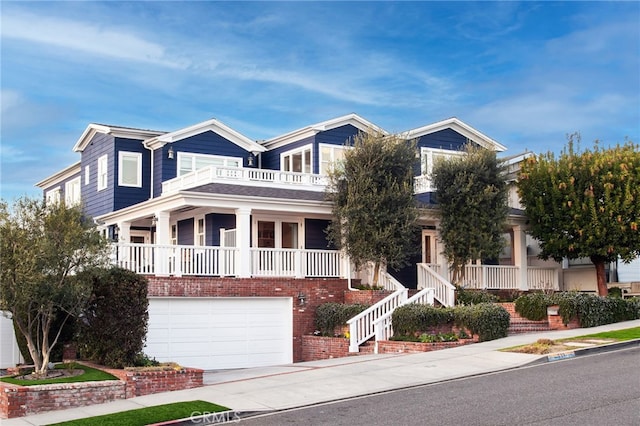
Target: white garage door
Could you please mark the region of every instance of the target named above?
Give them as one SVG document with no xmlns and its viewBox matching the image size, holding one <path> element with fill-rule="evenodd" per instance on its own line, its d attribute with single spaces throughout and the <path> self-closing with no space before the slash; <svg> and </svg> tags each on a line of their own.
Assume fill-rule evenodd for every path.
<svg viewBox="0 0 640 426">
<path fill-rule="evenodd" d="M 184 366 L 200 368 L 208 370 L 238 368 L 285 364 L 292 362 L 292 298 L 150 298 L 148 331 L 145 353 L 159 361 L 174 361 Z"/>
</svg>

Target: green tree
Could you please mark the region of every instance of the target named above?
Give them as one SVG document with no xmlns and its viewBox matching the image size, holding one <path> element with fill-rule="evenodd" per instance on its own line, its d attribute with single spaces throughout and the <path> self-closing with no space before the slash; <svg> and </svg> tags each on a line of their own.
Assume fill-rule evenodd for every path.
<svg viewBox="0 0 640 426">
<path fill-rule="evenodd" d="M 465 148 L 465 155 L 456 156 L 438 161 L 433 166 L 432 181 L 436 189 L 437 210 L 440 218 L 439 233 L 444 246 L 443 254 L 447 259 L 453 272 L 453 283 L 460 284 L 464 277 L 464 266 L 471 261 L 498 258 L 504 246 L 503 236 L 508 212 L 507 198 L 508 194 L 501 162 L 497 158 L 495 152 L 468 143 Z"/>
<path fill-rule="evenodd" d="M 573 134 L 557 159 L 552 152 L 529 158 L 522 166 L 518 184 L 518 191 L 530 223 L 529 233 L 540 241 L 542 259 L 552 258 L 559 262 L 564 258 L 572 259 L 588 257 L 596 268 L 598 291 L 599 295 L 608 295 L 604 264 L 615 261 L 620 257 L 624 260 L 629 261 L 640 254 L 640 146 L 630 141 L 612 148 L 603 149 L 596 141 L 592 150 L 587 149 L 581 152 L 574 147 L 580 143 L 580 134 Z"/>
<path fill-rule="evenodd" d="M 82 313 L 90 293 L 90 283 L 77 279 L 77 274 L 85 268 L 104 262 L 107 252 L 107 242 L 95 229 L 92 222 L 84 217 L 80 206 L 66 206 L 63 202 L 46 204 L 41 199 L 20 198 L 10 209 L 6 201 L 0 201 L 0 309 L 10 312 L 17 328 L 26 340 L 28 349 L 34 364 L 36 374 L 45 374 L 52 352 L 68 319 Z"/>
<path fill-rule="evenodd" d="M 344 159 L 330 171 L 327 197 L 332 203 L 334 219 L 327 229 L 329 239 L 337 246 L 344 249 L 357 268 L 371 261 L 374 265 L 373 285 L 377 284 L 381 265 L 385 265 L 392 268 L 399 268 L 406 265 L 409 257 L 417 250 L 415 237 L 417 230 L 418 209 L 413 197 L 413 167 L 416 160 L 416 144 L 394 136 L 390 136 L 374 133 L 360 133 L 354 138 L 353 149 L 345 150 Z"/>
<path fill-rule="evenodd" d="M 96 268 L 82 272 L 80 278 L 84 281 L 91 283 L 92 291 L 88 306 L 78 323 L 78 334 L 77 338 L 78 348 L 83 358 L 114 368 L 121 368 L 134 365 L 137 356 L 142 353 L 147 333 L 148 315 L 147 279 L 131 271 L 121 268 L 113 267 L 108 269 Z"/>
</svg>

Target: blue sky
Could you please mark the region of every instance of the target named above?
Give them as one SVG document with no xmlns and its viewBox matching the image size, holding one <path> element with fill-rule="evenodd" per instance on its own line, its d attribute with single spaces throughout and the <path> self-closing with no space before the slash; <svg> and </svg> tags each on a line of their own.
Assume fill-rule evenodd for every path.
<svg viewBox="0 0 640 426">
<path fill-rule="evenodd" d="M 9 201 L 21 195 L 41 195 L 34 183 L 79 160 L 72 147 L 90 122 L 171 131 L 215 117 L 254 140 L 265 139 L 321 121 L 353 112 L 389 131 L 400 132 L 455 116 L 508 147 L 507 153 L 559 151 L 566 142 L 566 134 L 579 131 L 586 147 L 597 139 L 608 145 L 624 141 L 625 137 L 640 143 L 640 2 L 284 2 L 1 2 L 1 197 Z"/>
</svg>

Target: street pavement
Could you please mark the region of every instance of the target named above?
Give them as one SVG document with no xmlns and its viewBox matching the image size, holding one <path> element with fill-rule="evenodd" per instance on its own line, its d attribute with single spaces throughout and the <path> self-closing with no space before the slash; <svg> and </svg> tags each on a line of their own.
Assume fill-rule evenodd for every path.
<svg viewBox="0 0 640 426">
<path fill-rule="evenodd" d="M 553 362 L 545 355 L 535 355 L 498 351 L 502 349 L 530 343 L 542 338 L 553 340 L 627 328 L 640 327 L 640 320 L 636 320 L 584 329 L 563 330 L 511 335 L 505 338 L 448 349 L 416 354 L 384 354 L 355 356 L 277 366 L 205 372 L 205 386 L 200 388 L 150 395 L 96 405 L 49 412 L 19 418 L 0 421 L 3 426 L 42 425 L 181 401 L 204 400 L 228 407 L 237 412 L 265 412 L 299 407 L 392 390 L 456 379 L 514 368 L 537 362 Z M 578 356 L 589 349 L 577 349 L 574 353 Z M 632 344 L 640 344 L 640 340 Z"/>
</svg>

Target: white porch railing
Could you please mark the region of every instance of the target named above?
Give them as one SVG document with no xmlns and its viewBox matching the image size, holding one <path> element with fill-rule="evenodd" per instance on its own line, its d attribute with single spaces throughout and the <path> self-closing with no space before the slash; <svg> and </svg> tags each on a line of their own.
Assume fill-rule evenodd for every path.
<svg viewBox="0 0 640 426">
<path fill-rule="evenodd" d="M 532 267 L 527 268 L 527 282 L 529 290 L 559 290 L 559 285 L 558 272 L 555 268 Z"/>
<path fill-rule="evenodd" d="M 375 335 L 375 330 L 374 323 L 381 317 L 393 311 L 397 307 L 402 305 L 405 300 L 407 300 L 408 290 L 392 277 L 390 275 L 384 279 L 396 281 L 397 290 L 379 302 L 375 304 L 346 322 L 349 326 L 350 339 L 349 352 L 359 352 L 359 345 L 363 343 Z M 384 272 L 383 275 L 389 275 L 388 273 Z"/>
<path fill-rule="evenodd" d="M 131 270 L 139 274 L 160 275 L 171 275 L 232 276 L 236 275 L 236 269 L 237 249 L 233 248 L 202 246 L 186 246 L 170 245 L 166 246 L 145 244 L 122 243 L 113 246 L 112 255 L 112 263 L 123 268 Z"/>
<path fill-rule="evenodd" d="M 234 167 L 208 166 L 169 180 L 162 183 L 162 194 L 172 193 L 181 190 L 216 182 L 225 182 L 234 181 L 244 185 L 263 186 L 267 185 L 272 187 L 280 185 L 304 187 L 305 190 L 324 191 L 327 183 L 326 176 L 306 173 L 287 172 L 275 170 Z"/>
<path fill-rule="evenodd" d="M 419 290 L 434 288 L 434 297 L 442 306 L 451 307 L 455 305 L 455 287 L 438 273 L 436 270 L 429 266 L 429 264 L 421 263 L 417 264 L 418 276 L 418 282 L 417 286 Z"/>
<path fill-rule="evenodd" d="M 129 243 L 120 243 L 112 245 L 112 263 L 140 274 L 157 275 L 173 275 L 178 276 L 187 275 L 210 276 L 237 276 L 239 257 L 237 247 L 202 246 L 137 244 Z M 344 268 L 340 252 L 333 250 L 310 250 L 255 248 L 251 250 L 251 275 L 266 277 L 297 277 L 336 278 L 343 277 Z"/>
<path fill-rule="evenodd" d="M 384 272 L 379 275 L 379 282 L 384 289 L 388 291 L 395 291 L 404 289 L 405 287 L 388 273 Z"/>
<path fill-rule="evenodd" d="M 519 267 L 515 266 L 489 265 L 465 265 L 465 275 L 462 284 L 465 288 L 478 289 L 519 289 L 519 279 L 518 277 Z"/>
</svg>

